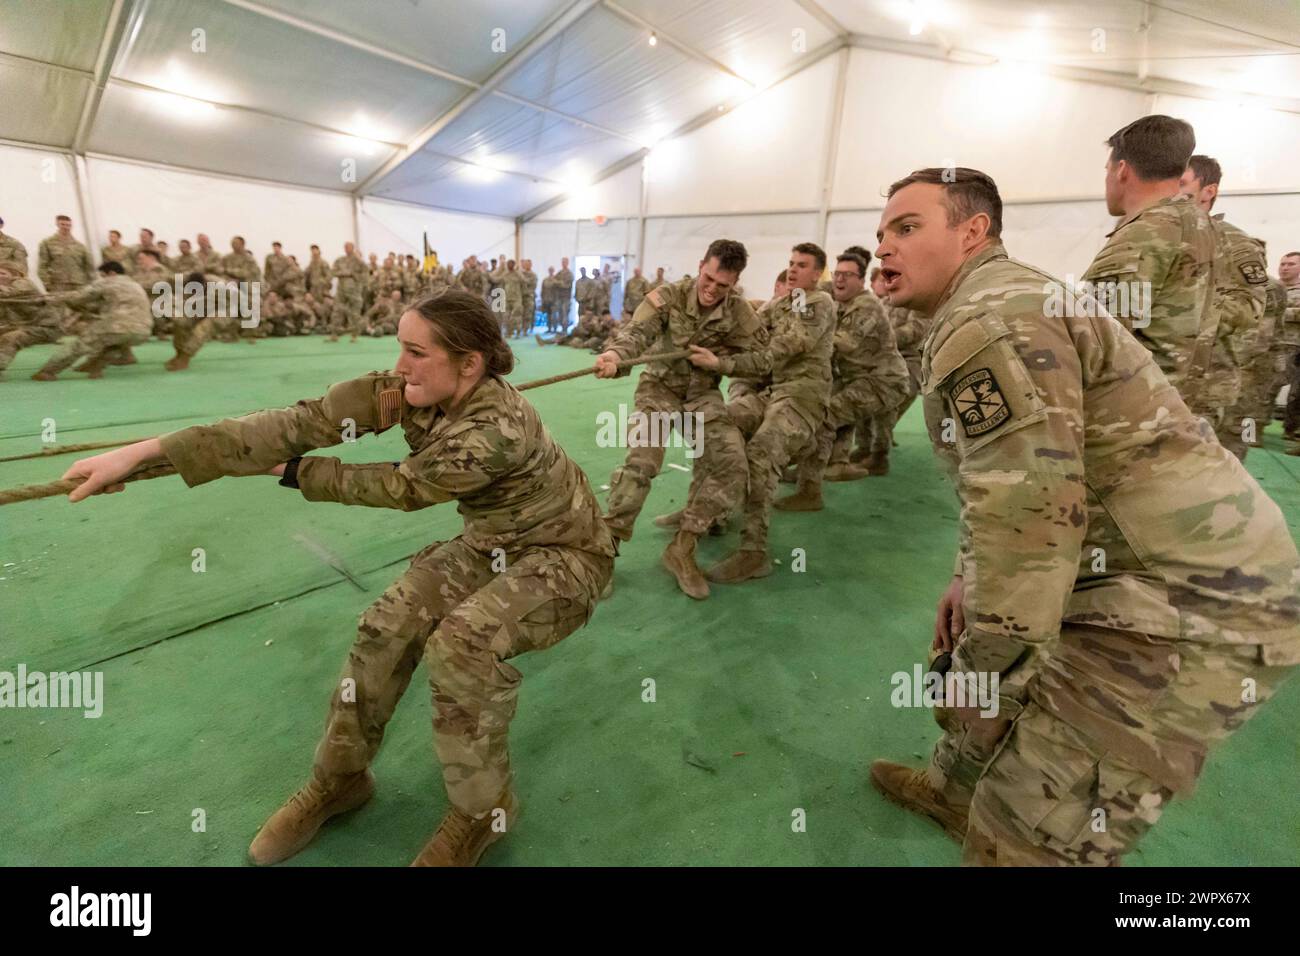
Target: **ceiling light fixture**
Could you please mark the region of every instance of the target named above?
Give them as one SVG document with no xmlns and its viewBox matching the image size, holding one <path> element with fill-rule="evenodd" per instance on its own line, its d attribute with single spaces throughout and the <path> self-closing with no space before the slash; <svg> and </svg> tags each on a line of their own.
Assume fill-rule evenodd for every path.
<svg viewBox="0 0 1300 956">
<path fill-rule="evenodd" d="M 648 42 L 651 47 L 655 47 L 658 41 L 656 32 L 652 32 L 649 38 Z"/>
</svg>

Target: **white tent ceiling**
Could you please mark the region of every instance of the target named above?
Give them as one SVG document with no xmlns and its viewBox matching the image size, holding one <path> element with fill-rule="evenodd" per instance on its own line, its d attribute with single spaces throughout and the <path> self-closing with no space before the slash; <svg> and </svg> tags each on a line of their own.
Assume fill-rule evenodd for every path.
<svg viewBox="0 0 1300 956">
<path fill-rule="evenodd" d="M 764 88 L 845 45 L 970 62 L 1030 61 L 1063 76 L 1176 95 L 1258 97 L 1264 105 L 1300 113 L 1300 4 L 1275 0 L 1089 0 L 473 0 L 71 0 L 0 0 L 0 139 L 122 157 L 500 216 L 523 216 L 637 159 L 662 138 L 701 126 Z"/>
</svg>

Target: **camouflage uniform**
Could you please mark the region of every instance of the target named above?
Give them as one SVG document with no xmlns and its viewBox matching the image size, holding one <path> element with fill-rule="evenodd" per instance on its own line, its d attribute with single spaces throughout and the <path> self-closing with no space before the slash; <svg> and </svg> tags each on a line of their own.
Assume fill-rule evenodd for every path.
<svg viewBox="0 0 1300 956">
<path fill-rule="evenodd" d="M 642 276 L 635 276 L 627 283 L 621 312 L 628 315 L 634 314 L 645 296 L 650 290 L 650 282 Z"/>
<path fill-rule="evenodd" d="M 106 244 L 101 247 L 100 252 L 101 262 L 117 261 L 123 268 L 126 275 L 131 275 L 135 269 L 135 263 L 129 247 L 120 244 L 116 246 Z"/>
<path fill-rule="evenodd" d="M 137 268 L 131 277 L 142 289 L 149 300 L 153 316 L 153 334 L 158 335 L 172 334 L 173 328 L 173 319 L 161 309 L 153 309 L 154 303 L 161 299 L 162 294 L 155 292 L 155 287 L 159 282 L 172 286 L 174 281 L 172 273 L 159 265 L 144 269 Z"/>
<path fill-rule="evenodd" d="M 667 415 L 693 416 L 703 427 L 693 438 L 700 457 L 694 458 L 693 486 L 680 528 L 697 535 L 705 534 L 716 520 L 728 516 L 744 495 L 747 470 L 744 440 L 729 415 L 719 389 L 720 373 L 696 367 L 686 359 L 648 363 L 640 375 L 634 398 L 636 411 L 669 422 Z M 702 314 L 695 279 L 685 279 L 655 291 L 642 302 L 630 323 L 617 331 L 607 348 L 625 362 L 649 351 L 684 349 L 697 344 L 721 356 L 742 356 L 764 347 L 761 326 L 747 301 L 733 293 Z M 665 450 L 661 447 L 630 447 L 624 462 L 612 474 L 605 518 L 614 536 L 622 540 L 630 539 L 653 480 L 662 468 Z"/>
<path fill-rule="evenodd" d="M 365 263 L 359 256 L 346 254 L 334 260 L 332 272 L 337 281 L 337 289 L 331 324 L 331 334 L 336 337 L 345 331 L 355 335 L 359 334 L 363 317 L 361 312 L 367 271 Z"/>
<path fill-rule="evenodd" d="M 379 750 L 385 727 L 422 656 L 426 661 L 433 698 L 435 746 L 451 805 L 476 819 L 488 814 L 511 783 L 507 736 L 522 676 L 507 660 L 525 652 L 549 647 L 586 624 L 612 571 L 614 548 L 584 475 L 551 438 L 533 407 L 504 380 L 488 376 L 450 413 L 405 404 L 400 375 L 377 372 L 333 386 L 322 399 L 175 432 L 160 438 L 164 452 L 190 487 L 227 475 L 253 475 L 316 449 L 341 443 L 345 419 L 355 422 L 359 432 L 382 432 L 399 422 L 412 453 L 400 463 L 346 464 L 333 457 L 307 456 L 298 463 L 296 482 L 306 500 L 413 510 L 455 500 L 465 523 L 462 533 L 451 541 L 431 544 L 414 557 L 407 571 L 361 616 L 356 637 L 331 700 L 325 731 L 316 751 L 314 774 L 327 781 L 365 771 Z"/>
<path fill-rule="evenodd" d="M 366 323 L 365 334 L 376 337 L 396 334 L 403 307 L 400 303 L 394 304 L 391 299 L 382 299 L 374 304 L 366 314 Z"/>
<path fill-rule="evenodd" d="M 240 253 L 232 252 L 222 257 L 221 274 L 238 283 L 245 284 L 249 287 L 254 283 L 261 283 L 262 274 L 252 253 L 245 249 Z M 241 321 L 238 335 L 245 339 L 254 339 L 267 336 L 267 329 L 259 322 L 255 325 L 246 325 Z"/>
<path fill-rule="evenodd" d="M 771 378 L 771 388 L 757 395 L 751 414 L 740 414 L 737 406 L 728 406 L 728 413 L 747 439 L 748 487 L 740 551 L 766 551 L 771 508 L 779 480 L 789 462 L 812 450 L 827 415 L 832 379 L 832 359 L 836 321 L 834 300 L 824 292 L 794 290 L 769 305 L 770 340 L 765 350 L 721 358 L 719 370 L 722 374 L 744 378 Z M 796 309 L 795 291 L 803 297 L 802 308 Z"/>
<path fill-rule="evenodd" d="M 1215 263 L 1217 240 L 1209 216 L 1190 197 L 1178 196 L 1161 200 L 1121 220 L 1082 278 L 1092 284 L 1098 299 L 1114 313 L 1117 307 L 1107 291 L 1111 282 L 1129 288 L 1131 282 L 1150 287 L 1149 315 L 1115 316 L 1127 321 L 1134 336 L 1152 353 L 1158 366 L 1187 402 L 1196 397 L 1209 362 L 1217 325 L 1215 306 Z"/>
<path fill-rule="evenodd" d="M 269 254 L 265 257 L 263 272 L 267 293 L 273 292 L 278 296 L 282 298 L 289 294 L 288 285 L 294 271 L 298 271 L 290 257 L 281 252 Z"/>
<path fill-rule="evenodd" d="M 7 284 L 0 284 L 0 372 L 7 368 L 18 351 L 34 345 L 56 343 L 63 333 L 64 312 L 60 305 L 45 301 L 36 285 L 26 276 L 0 270 L 0 277 L 11 277 Z M 16 269 L 17 263 L 9 263 Z"/>
<path fill-rule="evenodd" d="M 148 297 L 133 278 L 109 273 L 78 292 L 64 294 L 63 303 L 72 309 L 89 313 L 92 318 L 75 339 L 65 339 L 62 348 L 40 369 L 41 373 L 56 374 L 86 355 L 92 363 L 103 359 L 106 353 L 116 352 L 147 340 L 153 327 L 153 318 Z"/>
<path fill-rule="evenodd" d="M 403 272 L 396 267 L 383 266 L 375 276 L 375 294 L 376 302 L 382 299 L 387 299 L 393 291 L 403 292 Z"/>
<path fill-rule="evenodd" d="M 546 329 L 549 334 L 557 330 L 557 315 L 558 311 L 555 301 L 556 279 L 555 275 L 549 275 L 541 279 L 540 286 L 540 307 L 545 317 Z"/>
<path fill-rule="evenodd" d="M 1300 437 L 1300 364 L 1296 363 L 1300 355 L 1300 284 L 1284 288 L 1286 303 L 1281 321 L 1278 325 L 1272 348 L 1277 376 L 1272 393 L 1274 397 L 1284 385 L 1290 385 L 1284 420 L 1284 432 L 1290 437 Z M 1271 421 L 1272 416 L 1270 408 L 1270 417 L 1265 421 Z"/>
<path fill-rule="evenodd" d="M 920 393 L 920 375 L 922 347 L 930 329 L 930 321 L 919 312 L 898 307 L 888 307 L 887 312 L 894 331 L 897 345 L 909 372 L 908 388 L 904 401 L 894 409 L 865 418 L 858 426 L 858 449 L 852 457 L 881 459 L 887 457 L 892 449 L 894 428 Z"/>
<path fill-rule="evenodd" d="M 500 287 L 504 293 L 504 303 L 505 311 L 497 315 L 503 331 L 507 337 L 518 335 L 523 331 L 523 304 L 525 280 L 520 272 L 507 270 L 501 277 Z"/>
<path fill-rule="evenodd" d="M 74 238 L 64 238 L 57 233 L 41 241 L 38 251 L 38 275 L 46 290 L 52 293 L 76 290 L 90 283 L 95 278 L 95 270 L 89 253 L 85 246 Z"/>
<path fill-rule="evenodd" d="M 870 290 L 865 290 L 848 302 L 837 304 L 832 357 L 832 390 L 826 419 L 818 431 L 814 450 L 802 459 L 796 480 L 800 488 L 819 487 L 827 466 L 838 451 L 841 458 L 845 457 L 856 426 L 864 416 L 885 415 L 895 411 L 906 400 L 911 382 L 908 367 L 897 347 L 893 327 L 883 305 Z"/>
<path fill-rule="evenodd" d="M 196 272 L 202 273 L 203 269 L 201 259 L 193 252 L 179 255 L 173 259 L 173 267 L 175 272 L 184 276 Z"/>
<path fill-rule="evenodd" d="M 1268 277 L 1263 244 L 1225 221 L 1220 214 L 1210 218 L 1217 240 L 1216 259 L 1215 308 L 1218 317 L 1217 332 L 1211 345 L 1211 359 L 1202 384 L 1189 406 L 1194 413 L 1207 418 L 1224 444 L 1231 437 L 1225 411 L 1237 403 L 1242 388 L 1241 369 L 1246 363 L 1244 338 L 1252 334 L 1263 314 Z"/>
<path fill-rule="evenodd" d="M 568 268 L 564 268 L 555 273 L 556 284 L 554 290 L 554 300 L 558 313 L 558 327 L 562 330 L 567 329 L 569 323 L 571 303 L 573 298 L 574 275 Z"/>
<path fill-rule="evenodd" d="M 314 298 L 319 301 L 330 292 L 332 281 L 332 275 L 329 264 L 317 255 L 312 258 L 306 271 L 307 291 L 311 292 Z"/>
<path fill-rule="evenodd" d="M 407 303 L 413 302 L 423 293 L 426 286 L 425 277 L 417 268 L 402 268 L 402 283 L 401 287 L 402 299 Z"/>
<path fill-rule="evenodd" d="M 1221 443 L 1243 461 L 1249 445 L 1260 443 L 1261 433 L 1272 420 L 1276 390 L 1272 390 L 1276 376 L 1272 346 L 1278 327 L 1282 322 L 1286 305 L 1284 287 L 1279 280 L 1270 277 L 1265 289 L 1265 308 L 1259 324 L 1242 338 L 1241 349 L 1244 363 L 1241 375 L 1241 396 L 1236 405 L 1227 411 L 1225 433 L 1220 438 Z M 1250 436 L 1245 433 L 1246 421 L 1250 421 Z"/>
<path fill-rule="evenodd" d="M 1187 407 L 1142 344 L 1110 316 L 1052 318 L 1047 301 L 1052 277 L 1012 259 L 998 241 L 965 262 L 938 309 L 922 362 L 926 420 L 937 455 L 952 473 L 961 507 L 958 573 L 964 575 L 964 630 L 953 654 L 953 673 L 1000 674 L 998 716 L 963 723 L 950 715 L 930 768 L 931 782 L 952 804 L 971 808 L 963 859 L 974 864 L 1115 864 L 1157 819 L 1172 795 L 1189 793 L 1211 746 L 1253 716 L 1257 704 L 1243 701 L 1243 680 L 1253 679 L 1261 702 L 1300 658 L 1300 562 L 1280 510 Z M 1105 832 L 1093 832 L 1096 809 L 1104 811 Z"/>
<path fill-rule="evenodd" d="M 520 274 L 524 281 L 523 290 L 523 324 L 521 331 L 526 332 L 534 327 L 536 318 L 537 306 L 537 300 L 538 278 L 537 274 L 531 270 L 521 270 Z"/>
<path fill-rule="evenodd" d="M 223 265 L 224 258 L 215 248 L 210 247 L 206 250 L 199 248 L 194 253 L 206 278 L 224 278 Z"/>
<path fill-rule="evenodd" d="M 0 232 L 0 263 L 13 263 L 19 267 L 22 275 L 28 275 L 28 258 L 27 251 L 23 243 L 11 236 Z"/>
</svg>

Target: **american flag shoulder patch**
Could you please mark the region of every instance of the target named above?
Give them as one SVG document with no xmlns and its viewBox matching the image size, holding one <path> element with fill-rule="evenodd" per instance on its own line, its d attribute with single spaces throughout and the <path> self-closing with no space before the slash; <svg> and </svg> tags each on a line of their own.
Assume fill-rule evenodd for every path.
<svg viewBox="0 0 1300 956">
<path fill-rule="evenodd" d="M 381 390 L 378 396 L 378 412 L 379 418 L 378 429 L 386 429 L 396 424 L 400 421 L 403 402 L 403 389 L 399 388 Z"/>
</svg>

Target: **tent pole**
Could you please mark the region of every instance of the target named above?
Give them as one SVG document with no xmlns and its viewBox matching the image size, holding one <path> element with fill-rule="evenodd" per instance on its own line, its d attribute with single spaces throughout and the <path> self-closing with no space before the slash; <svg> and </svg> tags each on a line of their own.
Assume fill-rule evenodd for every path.
<svg viewBox="0 0 1300 956">
<path fill-rule="evenodd" d="M 836 67 L 836 77 L 829 132 L 826 143 L 822 175 L 821 197 L 817 225 L 818 243 L 825 250 L 828 237 L 828 220 L 832 197 L 835 169 L 839 146 L 851 49 L 846 46 L 840 50 Z"/>
</svg>

